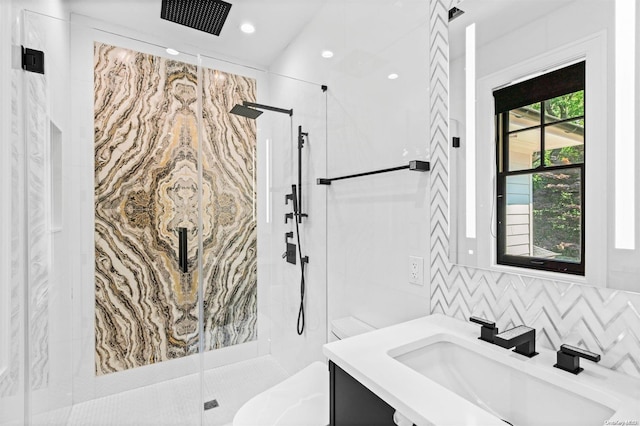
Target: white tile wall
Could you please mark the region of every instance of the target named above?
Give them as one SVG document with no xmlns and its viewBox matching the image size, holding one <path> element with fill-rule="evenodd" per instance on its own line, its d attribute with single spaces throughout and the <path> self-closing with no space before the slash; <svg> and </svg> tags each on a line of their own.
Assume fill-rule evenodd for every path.
<svg viewBox="0 0 640 426">
<path fill-rule="evenodd" d="M 358 2 L 327 2 L 283 54 L 272 70 L 328 85 L 328 115 L 326 173 L 319 171 L 313 178 L 332 177 L 404 165 L 415 159 L 429 160 L 428 127 L 428 85 L 421 83 L 428 71 L 426 57 L 415 52 L 426 52 L 428 35 L 426 2 L 410 0 L 401 2 L 373 1 L 364 6 Z M 429 283 L 417 286 L 408 283 L 408 256 L 423 257 L 428 271 L 429 242 L 429 174 L 400 171 L 335 182 L 330 187 L 316 186 L 309 189 L 313 198 L 326 194 L 328 319 L 352 315 L 376 327 L 380 327 L 427 314 L 429 310 Z M 333 50 L 334 57 L 326 60 L 319 55 L 323 49 Z M 400 75 L 395 81 L 386 78 L 392 71 Z"/>
</svg>

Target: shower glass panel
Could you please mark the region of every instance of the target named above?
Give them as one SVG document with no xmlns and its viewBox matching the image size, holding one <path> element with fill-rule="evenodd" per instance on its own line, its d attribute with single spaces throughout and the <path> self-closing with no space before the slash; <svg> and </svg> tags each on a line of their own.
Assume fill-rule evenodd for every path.
<svg viewBox="0 0 640 426">
<path fill-rule="evenodd" d="M 326 311 L 326 238 L 325 191 L 316 191 L 315 178 L 326 171 L 326 93 L 320 85 L 238 65 L 201 54 L 205 105 L 209 96 L 215 99 L 210 113 L 204 108 L 201 132 L 203 136 L 203 237 L 209 228 L 215 231 L 215 237 L 203 238 L 203 272 L 205 400 L 218 399 L 234 412 L 246 399 L 316 361 L 323 360 L 321 347 L 327 340 Z M 296 266 L 283 260 L 287 241 L 299 245 L 294 218 L 284 218 L 293 212 L 293 201 L 284 201 L 291 192 L 293 184 L 302 195 L 301 212 L 307 214 L 298 225 L 302 256 L 310 259 L 305 268 L 304 332 L 300 336 L 297 331 L 301 292 L 300 250 L 296 255 Z M 230 392 L 229 385 L 215 367 L 243 370 L 237 392 Z M 230 113 L 234 106 L 246 103 L 258 104 L 254 108 L 262 113 L 256 119 Z M 205 413 L 205 422 L 218 420 L 215 410 Z M 298 156 L 299 133 L 305 133 Z M 206 190 L 207 179 L 211 179 L 212 191 Z"/>
<path fill-rule="evenodd" d="M 134 424 L 151 423 L 200 424 L 203 413 L 201 361 L 199 348 L 198 263 L 198 208 L 199 130 L 198 57 L 183 55 L 180 62 L 168 58 L 164 49 L 141 41 L 26 11 L 21 14 L 18 45 L 44 52 L 44 74 L 18 71 L 21 133 L 16 148 L 22 162 L 14 179 L 23 179 L 23 193 L 11 198 L 24 222 L 15 226 L 22 246 L 15 256 L 23 262 L 24 284 L 23 302 L 27 311 L 21 321 L 25 345 L 19 376 L 26 384 L 22 390 L 25 407 L 22 422 L 34 424 Z M 178 265 L 179 227 L 187 227 L 191 232 L 185 273 Z"/>
<path fill-rule="evenodd" d="M 317 189 L 315 178 L 326 175 L 327 109 L 326 92 L 319 83 L 302 81 L 196 52 L 168 55 L 165 42 L 149 42 L 128 29 L 103 28 L 101 22 L 73 15 L 70 22 L 24 10 L 16 22 L 12 44 L 44 51 L 45 74 L 10 69 L 14 111 L 4 112 L 2 118 L 13 124 L 11 170 L 11 316 L 7 328 L 10 345 L 5 370 L 0 364 L 0 424 L 228 424 L 243 402 L 315 361 L 323 360 L 321 346 L 327 341 L 326 228 L 326 191 Z M 292 115 L 267 110 L 255 120 L 228 113 L 243 101 L 293 110 Z M 282 256 L 288 242 L 296 245 L 296 265 L 287 262 Z M 290 196 L 294 184 L 300 197 L 296 216 Z M 308 258 L 302 283 L 301 257 Z"/>
<path fill-rule="evenodd" d="M 201 310 L 199 291 L 200 268 L 199 264 L 201 168 L 200 154 L 202 139 L 199 131 L 201 116 L 200 68 L 197 55 L 184 54 L 173 58 L 163 47 L 73 21 L 71 27 L 70 59 L 73 93 L 71 108 L 78 130 L 72 134 L 71 145 L 81 150 L 76 190 L 72 194 L 91 193 L 94 198 L 79 215 L 94 219 L 80 230 L 80 258 L 89 257 L 93 262 L 81 275 L 81 285 L 89 283 L 77 304 L 78 316 L 96 319 L 82 324 L 80 349 L 74 352 L 79 366 L 74 379 L 74 403 L 105 397 L 117 401 L 119 408 L 110 420 L 117 424 L 134 424 L 141 422 L 200 424 L 202 415 Z M 90 423 L 94 419 L 79 419 Z"/>
<path fill-rule="evenodd" d="M 270 166 L 270 199 L 264 202 L 269 210 L 264 214 L 272 237 L 264 240 L 271 244 L 269 266 L 271 271 L 269 303 L 270 353 L 290 374 L 303 368 L 313 361 L 323 361 L 321 345 L 326 343 L 327 329 L 326 313 L 327 305 L 326 268 L 326 191 L 318 190 L 316 178 L 326 173 L 326 153 L 327 145 L 326 120 L 327 94 L 319 84 L 301 81 L 269 73 L 268 80 L 269 95 L 267 104 L 293 110 L 291 119 L 283 114 L 266 112 L 257 119 L 259 140 L 264 140 Z M 294 213 L 293 200 L 285 201 L 285 197 L 292 193 L 292 185 L 296 185 L 297 196 L 302 192 L 302 200 L 298 208 L 303 217 L 296 221 L 286 218 L 287 214 Z M 285 240 L 296 245 L 296 265 L 288 263 L 282 258 L 286 248 Z M 301 315 L 300 304 L 302 287 L 300 258 L 309 257 L 304 269 L 304 319 Z M 263 128 L 262 117 L 270 119 L 271 128 Z M 303 320 L 304 328 L 302 335 L 298 335 Z M 297 149 L 301 135 L 303 148 Z M 286 238 L 287 233 L 292 233 L 292 238 Z"/>
<path fill-rule="evenodd" d="M 25 255 L 26 250 L 25 191 L 25 148 L 22 142 L 23 133 L 22 120 L 23 103 L 21 94 L 28 81 L 23 81 L 22 71 L 11 67 L 11 63 L 6 59 L 11 57 L 11 46 L 19 43 L 21 39 L 21 29 L 11 18 L 11 4 L 7 2 L 0 2 L 0 58 L 0 138 L 3 142 L 0 146 L 0 192 L 3 200 L 0 207 L 0 404 L 0 424 L 24 424 L 26 411 L 25 385 L 26 377 L 24 368 L 26 359 L 25 326 L 26 308 L 25 304 L 26 262 Z M 35 84 L 40 83 L 42 78 L 34 75 Z"/>
<path fill-rule="evenodd" d="M 41 61 L 28 50 L 22 63 L 36 66 L 34 72 L 20 70 L 20 64 L 14 60 L 10 74 L 12 104 L 8 120 L 11 124 L 11 208 L 10 233 L 11 273 L 8 282 L 12 286 L 9 301 L 11 314 L 9 342 L 2 342 L 9 349 L 6 373 L 0 380 L 0 423 L 18 424 L 34 422 L 45 412 L 55 413 L 56 418 L 65 419 L 71 404 L 72 345 L 70 259 L 65 252 L 69 232 L 54 223 L 59 217 L 54 214 L 54 205 L 59 208 L 59 191 L 62 185 L 61 157 L 57 148 L 62 145 L 62 132 L 67 130 L 68 110 L 61 99 L 65 98 L 67 89 L 65 72 L 67 59 L 65 47 L 68 42 L 68 26 L 65 22 L 26 12 L 22 12 L 12 20 L 11 46 L 19 52 L 20 46 L 39 51 L 51 52 L 44 74 L 37 69 Z"/>
</svg>

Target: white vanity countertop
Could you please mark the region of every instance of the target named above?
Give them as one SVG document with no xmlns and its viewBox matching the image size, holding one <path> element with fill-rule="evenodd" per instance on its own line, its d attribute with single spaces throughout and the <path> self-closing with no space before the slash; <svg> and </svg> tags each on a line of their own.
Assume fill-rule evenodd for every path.
<svg viewBox="0 0 640 426">
<path fill-rule="evenodd" d="M 577 376 L 553 367 L 556 362 L 556 352 L 537 346 L 538 356 L 528 358 L 497 346 L 477 339 L 480 334 L 480 326 L 438 314 L 435 314 L 324 345 L 324 355 L 402 414 L 419 426 L 436 425 L 487 425 L 504 426 L 505 422 L 415 371 L 393 358 L 388 352 L 396 353 L 401 346 L 405 351 L 415 345 L 416 349 L 424 345 L 425 338 L 446 334 L 465 340 L 466 345 L 479 353 L 510 365 L 524 372 L 571 390 L 597 402 L 606 400 L 617 409 L 612 420 L 621 421 L 640 421 L 640 380 L 613 371 L 581 359 L 584 371 Z"/>
</svg>

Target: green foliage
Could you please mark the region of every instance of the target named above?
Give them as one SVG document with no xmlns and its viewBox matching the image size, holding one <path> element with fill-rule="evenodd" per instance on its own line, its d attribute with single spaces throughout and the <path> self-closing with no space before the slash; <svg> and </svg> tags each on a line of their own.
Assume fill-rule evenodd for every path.
<svg viewBox="0 0 640 426">
<path fill-rule="evenodd" d="M 542 102 L 544 103 L 545 113 L 551 116 L 556 117 L 561 120 L 573 117 L 584 116 L 584 91 L 579 91 Z"/>
<path fill-rule="evenodd" d="M 533 173 L 531 176 L 533 192 L 533 244 L 559 254 L 556 259 L 560 260 L 579 261 L 581 252 L 581 189 L 580 174 L 577 169 L 569 169 L 562 171 Z M 576 119 L 568 122 L 584 128 L 584 91 L 578 91 L 524 107 L 539 111 L 543 110 L 547 124 L 562 120 Z M 584 145 L 575 145 L 552 150 L 544 150 L 544 162 L 545 166 L 569 164 L 579 164 L 584 162 Z M 534 152 L 532 160 L 533 169 L 541 165 L 541 152 Z"/>
<path fill-rule="evenodd" d="M 578 170 L 568 170 L 563 172 L 546 172 L 533 174 L 532 178 L 533 184 L 533 211 L 534 245 L 560 254 L 556 259 L 576 261 L 580 259 L 581 247 L 581 191 L 579 174 Z"/>
<path fill-rule="evenodd" d="M 540 111 L 543 107 L 545 111 L 545 115 L 556 118 L 551 121 L 568 119 L 568 118 L 584 116 L 584 91 L 578 91 L 538 103 L 530 105 L 533 110 Z M 581 125 L 584 125 L 583 119 L 580 119 Z"/>
</svg>

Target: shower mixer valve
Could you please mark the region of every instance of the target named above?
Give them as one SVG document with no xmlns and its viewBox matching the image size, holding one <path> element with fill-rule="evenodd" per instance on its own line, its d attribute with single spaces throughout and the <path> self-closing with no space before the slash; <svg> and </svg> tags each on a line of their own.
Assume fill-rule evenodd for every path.
<svg viewBox="0 0 640 426">
<path fill-rule="evenodd" d="M 296 245 L 292 243 L 289 242 L 289 239 L 294 237 L 294 233 L 292 231 L 290 232 L 286 232 L 285 235 L 286 250 L 284 254 L 283 253 L 283 258 L 287 258 L 286 259 L 287 262 L 295 265 L 296 263 Z"/>
</svg>

